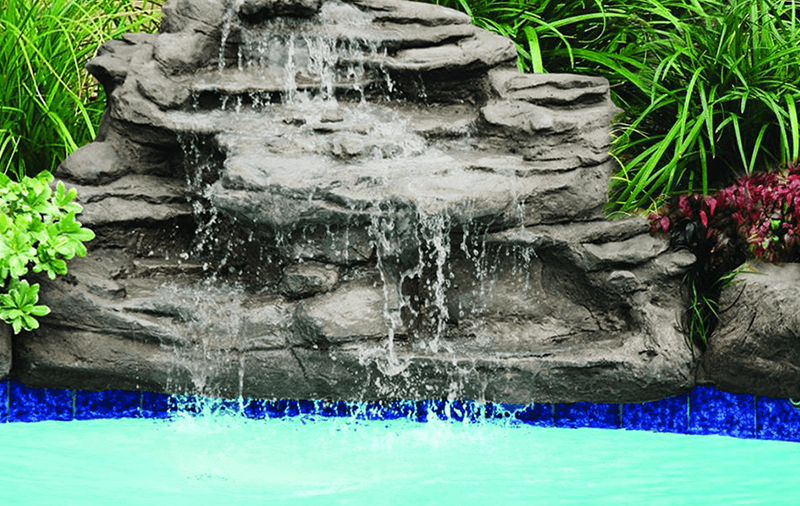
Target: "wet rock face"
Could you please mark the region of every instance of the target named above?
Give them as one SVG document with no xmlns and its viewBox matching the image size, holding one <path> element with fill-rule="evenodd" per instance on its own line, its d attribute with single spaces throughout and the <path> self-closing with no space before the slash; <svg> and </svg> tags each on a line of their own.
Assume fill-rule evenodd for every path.
<svg viewBox="0 0 800 506">
<path fill-rule="evenodd" d="M 615 111 L 604 79 L 569 75 L 523 75 L 516 71 L 513 44 L 473 26 L 466 15 L 432 5 L 388 0 L 281 0 L 209 1 L 169 0 L 159 35 L 132 35 L 107 43 L 88 67 L 108 91 L 108 106 L 98 140 L 66 159 L 58 175 L 77 187 L 85 209 L 81 220 L 97 232 L 89 257 L 71 263 L 69 278 L 43 282 L 42 298 L 53 310 L 38 331 L 18 341 L 14 374 L 32 384 L 86 388 L 135 388 L 229 396 L 351 399 L 457 397 L 513 402 L 651 400 L 680 392 L 692 386 L 695 356 L 676 327 L 683 306 L 677 286 L 692 258 L 648 236 L 645 220 L 605 221 L 601 212 L 613 163 L 608 154 L 610 121 Z"/>
<path fill-rule="evenodd" d="M 708 348 L 703 358 L 702 368 L 705 380 L 713 382 L 721 389 L 777 398 L 800 398 L 800 339 L 798 334 L 800 327 L 800 264 L 777 265 L 758 263 L 755 267 L 756 272 L 739 274 L 736 278 L 741 281 L 725 289 L 720 300 L 721 315 L 718 327 L 709 338 Z"/>
</svg>

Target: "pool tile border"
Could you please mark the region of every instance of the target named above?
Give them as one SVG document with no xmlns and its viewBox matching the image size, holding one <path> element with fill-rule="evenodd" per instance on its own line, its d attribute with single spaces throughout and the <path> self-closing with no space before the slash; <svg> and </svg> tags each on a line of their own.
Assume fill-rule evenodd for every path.
<svg viewBox="0 0 800 506">
<path fill-rule="evenodd" d="M 122 390 L 89 391 L 33 388 L 13 379 L 0 380 L 0 423 L 58 420 L 63 421 L 105 418 L 167 418 L 177 411 L 194 413 L 208 410 L 241 413 L 249 418 L 260 419 L 303 415 L 388 420 L 402 418 L 425 422 L 435 419 L 469 423 L 484 419 L 505 420 L 509 423 L 548 427 L 621 429 L 690 434 L 710 434 L 736 437 L 800 442 L 800 410 L 787 400 L 724 392 L 708 386 L 699 386 L 684 394 L 652 402 L 615 404 L 582 402 L 570 403 L 536 403 L 524 405 L 456 400 L 424 400 L 362 403 L 297 400 L 265 400 L 255 399 L 227 400 L 217 399 L 210 403 L 203 397 Z"/>
<path fill-rule="evenodd" d="M 554 424 L 557 427 L 568 428 L 596 428 L 617 429 L 621 427 L 620 404 L 582 402 L 574 403 L 560 403 L 554 404 Z"/>
<path fill-rule="evenodd" d="M 9 380 L 2 380 L 0 383 L 0 423 L 4 423 L 8 421 L 9 417 L 9 397 L 10 387 Z"/>
<path fill-rule="evenodd" d="M 690 392 L 689 415 L 689 423 L 688 432 L 692 434 L 717 434 L 743 438 L 756 438 L 756 420 L 755 397 L 747 394 L 736 394 L 723 392 L 707 386 L 697 386 Z M 705 406 L 715 406 L 714 410 L 704 409 Z"/>
<path fill-rule="evenodd" d="M 643 403 L 630 403 L 621 405 L 621 428 L 632 430 L 642 430 L 660 432 L 689 433 L 689 394 L 682 394 L 677 396 L 656 401 Z"/>
</svg>

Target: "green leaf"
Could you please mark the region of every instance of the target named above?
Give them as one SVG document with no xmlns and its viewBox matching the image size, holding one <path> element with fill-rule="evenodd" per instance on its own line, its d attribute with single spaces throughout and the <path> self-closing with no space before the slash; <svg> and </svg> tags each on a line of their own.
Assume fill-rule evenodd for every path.
<svg viewBox="0 0 800 506">
<path fill-rule="evenodd" d="M 532 71 L 535 73 L 541 73 L 545 72 L 543 64 L 539 39 L 536 30 L 530 26 L 525 26 L 523 30 L 528 42 L 530 53 L 530 57 L 532 65 Z"/>
<path fill-rule="evenodd" d="M 22 327 L 27 330 L 31 330 L 38 329 L 39 325 L 38 321 L 34 318 L 27 314 L 21 314 L 22 323 Z"/>
<path fill-rule="evenodd" d="M 78 204 L 73 202 L 73 201 L 77 195 L 77 190 L 73 188 L 67 191 L 62 181 L 58 181 L 55 201 L 57 206 L 66 212 L 79 213 L 84 209 Z"/>
<path fill-rule="evenodd" d="M 9 322 L 22 316 L 22 311 L 15 309 L 0 309 L 0 313 L 5 321 Z"/>
<path fill-rule="evenodd" d="M 790 163 L 796 163 L 800 157 L 800 129 L 798 126 L 798 115 L 794 97 L 790 94 L 786 94 L 785 99 L 789 116 L 789 125 L 792 143 L 791 156 Z"/>
<path fill-rule="evenodd" d="M 45 316 L 51 312 L 50 308 L 46 306 L 42 305 L 37 305 L 39 306 L 33 306 L 30 311 L 31 314 L 37 316 Z"/>
</svg>

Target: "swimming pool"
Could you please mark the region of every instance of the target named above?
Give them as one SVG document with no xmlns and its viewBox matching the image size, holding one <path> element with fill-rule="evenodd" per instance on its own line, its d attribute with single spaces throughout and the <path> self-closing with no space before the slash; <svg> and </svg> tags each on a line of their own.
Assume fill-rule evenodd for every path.
<svg viewBox="0 0 800 506">
<path fill-rule="evenodd" d="M 12 381 L 3 384 L 4 420 L 52 419 L 38 423 L 6 423 L 0 427 L 0 505 L 193 504 L 376 504 L 796 504 L 796 479 L 800 466 L 800 445 L 769 439 L 786 439 L 797 431 L 799 415 L 788 401 L 738 396 L 706 388 L 654 403 L 611 405 L 583 403 L 520 406 L 437 401 L 421 401 L 380 404 L 297 401 L 205 401 L 200 398 L 122 391 L 91 392 L 33 389 Z M 702 401 L 718 409 L 713 415 L 703 414 Z M 648 430 L 600 430 L 592 427 L 634 429 L 649 426 Z M 700 434 L 734 434 L 739 438 Z"/>
<path fill-rule="evenodd" d="M 270 420 L 250 420 L 225 417 L 174 420 L 110 419 L 69 423 L 49 421 L 35 424 L 10 424 L 0 429 L 0 505 L 185 505 L 272 504 L 282 505 L 557 504 L 671 505 L 712 504 L 796 504 L 797 471 L 800 467 L 800 447 L 787 443 L 718 437 L 593 429 L 570 430 L 498 423 L 466 424 L 436 422 L 423 424 L 403 419 L 382 421 L 303 416 Z"/>
</svg>

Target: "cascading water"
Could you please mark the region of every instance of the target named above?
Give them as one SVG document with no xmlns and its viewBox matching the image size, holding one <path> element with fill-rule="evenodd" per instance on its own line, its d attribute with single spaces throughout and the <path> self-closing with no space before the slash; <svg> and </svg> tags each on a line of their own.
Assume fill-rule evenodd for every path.
<svg viewBox="0 0 800 506">
<path fill-rule="evenodd" d="M 312 152 L 329 152 L 335 160 L 369 167 L 368 176 L 380 185 L 381 173 L 401 170 L 405 163 L 414 163 L 421 158 L 441 157 L 448 161 L 453 159 L 406 126 L 408 121 L 391 108 L 366 102 L 363 85 L 365 76 L 371 72 L 363 63 L 386 54 L 375 42 L 363 37 L 336 38 L 319 34 L 318 22 L 280 18 L 272 19 L 257 26 L 242 26 L 232 32 L 232 22 L 241 3 L 233 1 L 225 11 L 219 50 L 218 85 L 225 81 L 238 82 L 246 75 L 278 76 L 280 102 L 274 103 L 253 92 L 220 95 L 218 108 L 204 113 L 226 123 L 226 136 L 233 132 L 250 137 L 249 143 L 269 145 L 279 136 L 291 143 L 310 143 Z M 365 203 L 369 218 L 367 234 L 383 290 L 383 310 L 387 336 L 384 357 L 371 352 L 362 356 L 363 365 L 373 360 L 384 375 L 392 377 L 405 371 L 411 361 L 398 359 L 394 345 L 397 334 L 413 335 L 416 348 L 437 353 L 449 319 L 447 265 L 450 255 L 450 232 L 452 225 L 446 211 L 427 211 L 411 192 L 409 202 L 398 207 L 390 200 L 373 200 Z M 203 159 L 203 149 L 196 135 L 185 140 L 179 137 L 187 169 L 187 185 L 196 197 L 193 204 L 198 225 L 196 251 L 201 256 L 206 248 L 216 249 L 225 231 L 218 228 L 219 214 L 213 203 L 212 185 L 221 175 L 209 172 L 224 170 Z M 339 2 L 328 2 L 320 9 L 320 21 L 348 29 L 368 26 L 372 17 L 353 7 Z M 309 225 L 298 228 L 275 229 L 274 241 L 280 249 L 293 236 L 305 236 Z M 294 135 L 276 134 L 265 114 L 284 117 L 283 122 L 298 125 Z M 308 137 L 309 125 L 314 133 L 336 132 L 340 124 L 345 134 L 331 143 Z M 388 72 L 379 67 L 385 95 L 383 102 L 391 102 L 394 83 Z M 349 221 L 345 226 L 343 263 L 349 263 Z M 196 108 L 190 120 L 182 112 L 172 115 L 177 121 L 197 121 Z M 237 61 L 234 67 L 227 64 L 225 55 L 235 52 Z M 318 187 L 307 192 L 309 201 L 326 189 Z M 364 149 L 359 145 L 366 136 L 374 143 Z M 403 231 L 396 230 L 399 215 L 404 216 Z M 337 99 L 337 95 L 358 97 L 355 101 Z M 221 269 L 227 267 L 224 257 L 215 264 Z M 235 40 L 239 42 L 235 51 L 227 47 Z M 408 240 L 419 246 L 408 252 Z M 426 322 L 411 328 L 411 320 Z M 357 212 L 360 205 L 352 204 L 352 211 Z M 194 95 L 195 106 L 199 101 L 197 91 Z M 243 109 L 246 97 L 248 103 L 248 110 Z M 199 92 L 209 89 L 203 84 Z"/>
</svg>

